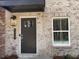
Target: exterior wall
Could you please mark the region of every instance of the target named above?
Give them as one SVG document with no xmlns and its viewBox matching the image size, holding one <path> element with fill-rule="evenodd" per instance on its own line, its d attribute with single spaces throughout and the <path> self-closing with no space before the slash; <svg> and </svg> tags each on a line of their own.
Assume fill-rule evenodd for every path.
<svg viewBox="0 0 79 59">
<path fill-rule="evenodd" d="M 15 13 L 13 14 L 17 16 L 17 18 L 19 18 L 21 16 L 27 16 L 25 17 L 30 16 L 37 16 L 38 17 L 37 22 L 37 27 L 38 35 L 37 33 L 38 40 L 37 38 L 38 42 L 38 49 L 39 53 L 44 54 L 46 54 L 50 56 L 55 55 L 63 55 L 70 54 L 74 56 L 79 54 L 78 51 L 79 53 L 79 42 L 78 44 L 79 40 L 78 41 L 79 37 L 77 36 L 79 36 L 78 31 L 79 33 L 79 23 L 78 25 L 79 21 L 79 5 L 78 7 L 79 3 L 79 0 L 62 0 L 64 1 L 60 0 L 46 0 L 46 3 L 45 12 L 31 13 L 27 12 L 29 13 Z M 54 47 L 52 44 L 52 18 L 55 17 L 69 17 L 70 23 L 70 34 L 71 46 L 69 47 Z M 18 19 L 16 19 L 18 20 L 20 19 Z"/>
<path fill-rule="evenodd" d="M 22 16 L 27 16 L 25 17 L 30 16 L 37 16 L 37 42 L 38 48 L 37 46 L 38 50 L 38 54 L 49 55 L 49 56 L 56 55 L 63 55 L 70 54 L 74 56 L 79 55 L 79 0 L 46 0 L 45 12 L 32 12 L 18 13 L 14 13 L 12 14 L 17 16 L 17 28 L 16 26 L 17 30 L 17 39 L 15 40 L 11 39 L 13 40 L 9 42 L 13 45 L 16 46 L 16 50 L 18 50 L 18 47 L 17 49 L 19 42 L 18 43 L 19 38 L 19 26 L 18 26 L 20 21 L 18 20 L 20 20 L 19 17 Z M 54 47 L 52 44 L 52 18 L 55 17 L 69 17 L 70 23 L 70 34 L 71 46 L 69 47 Z M 7 53 L 13 50 L 10 50 L 11 48 L 6 49 L 9 50 Z M 12 35 L 8 35 L 9 38 L 11 36 L 12 38 Z M 14 42 L 12 43 L 10 42 Z M 14 43 L 15 42 L 15 45 Z"/>
<path fill-rule="evenodd" d="M 16 28 L 17 28 L 17 39 L 15 41 L 17 42 L 15 43 L 17 47 L 17 50 L 18 50 L 19 42 L 17 41 L 22 40 L 19 37 L 20 32 L 19 31 L 21 30 L 19 28 L 20 26 L 19 25 L 20 24 L 20 21 L 21 20 L 20 17 L 32 17 L 35 16 L 36 17 L 36 25 L 37 26 L 36 29 L 37 29 L 37 35 L 36 36 L 37 36 L 37 39 L 36 40 L 37 40 L 37 48 L 38 50 L 37 50 L 37 55 L 48 55 L 51 56 L 52 55 L 52 52 L 51 52 L 52 51 L 52 48 L 50 47 L 52 45 L 52 43 L 50 39 L 46 38 L 45 37 L 47 36 L 48 37 L 50 38 L 50 35 L 47 35 L 47 34 L 50 34 L 48 32 L 50 32 L 48 31 L 48 32 L 46 32 L 47 29 L 45 28 L 48 27 L 49 24 L 46 23 L 49 23 L 49 21 L 51 22 L 50 20 L 48 20 L 49 17 L 45 15 L 47 15 L 46 13 L 43 13 L 43 12 L 31 12 L 30 14 L 29 12 L 25 12 L 25 13 L 13 13 L 13 15 L 15 15 L 17 17 L 17 27 Z M 45 23 L 45 22 L 47 22 Z M 43 26 L 43 25 L 45 25 Z M 45 26 L 47 26 L 45 27 Z M 19 53 L 18 54 L 19 54 Z"/>
<path fill-rule="evenodd" d="M 68 17 L 70 21 L 70 38 L 71 46 L 69 47 L 56 47 L 52 46 L 53 50 L 53 53 L 52 51 L 53 55 L 64 55 L 69 54 L 73 56 L 75 56 L 79 55 L 78 51 L 79 53 L 79 33 L 78 35 L 79 31 L 79 5 L 78 7 L 79 3 L 79 0 L 52 0 L 54 1 L 50 0 L 46 0 L 47 4 L 46 2 L 46 11 L 49 11 L 46 13 L 49 13 L 50 18 L 47 20 L 51 19 L 52 21 L 52 17 Z M 52 25 L 49 25 L 48 28 L 48 29 L 52 27 L 49 27 Z M 50 32 L 50 36 L 51 34 L 53 32 Z M 49 37 L 45 37 L 48 38 L 49 40 Z M 49 24 L 50 24 L 51 23 L 46 23 Z M 46 33 L 48 31 L 47 29 Z M 50 30 L 52 30 L 51 28 Z M 52 39 L 51 37 L 50 39 Z M 50 6 L 51 6 L 51 7 L 50 8 Z M 47 35 L 48 35 L 48 34 L 47 33 Z"/>
<path fill-rule="evenodd" d="M 11 19 L 10 18 L 12 14 L 10 14 L 12 13 L 6 10 L 5 11 L 5 15 L 6 27 L 5 25 L 6 30 L 5 28 L 6 31 L 5 36 L 6 34 L 5 38 L 6 36 L 5 43 L 5 55 L 11 55 L 12 53 L 12 47 L 14 42 L 13 41 L 13 29 L 10 25 L 10 21 Z"/>
<path fill-rule="evenodd" d="M 5 54 L 5 10 L 2 8 L 0 8 L 0 58 L 4 56 Z"/>
</svg>

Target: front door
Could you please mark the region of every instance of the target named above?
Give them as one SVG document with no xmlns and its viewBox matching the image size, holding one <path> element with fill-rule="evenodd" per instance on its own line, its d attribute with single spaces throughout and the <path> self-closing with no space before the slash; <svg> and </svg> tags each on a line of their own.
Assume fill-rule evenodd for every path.
<svg viewBox="0 0 79 59">
<path fill-rule="evenodd" d="M 21 54 L 24 53 L 24 54 L 33 53 L 31 54 L 36 53 L 36 18 L 21 18 Z"/>
</svg>

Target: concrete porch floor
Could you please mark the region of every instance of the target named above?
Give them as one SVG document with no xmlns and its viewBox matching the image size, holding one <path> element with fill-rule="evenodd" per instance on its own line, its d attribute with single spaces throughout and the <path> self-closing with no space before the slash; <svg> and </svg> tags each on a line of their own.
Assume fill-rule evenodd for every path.
<svg viewBox="0 0 79 59">
<path fill-rule="evenodd" d="M 35 57 L 24 58 L 18 58 L 21 59 L 54 59 L 52 57 L 46 56 L 37 56 Z"/>
</svg>

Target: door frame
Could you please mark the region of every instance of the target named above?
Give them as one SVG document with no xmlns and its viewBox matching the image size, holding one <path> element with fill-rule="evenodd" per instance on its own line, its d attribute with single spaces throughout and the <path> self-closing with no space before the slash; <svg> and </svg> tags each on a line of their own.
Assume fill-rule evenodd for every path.
<svg viewBox="0 0 79 59">
<path fill-rule="evenodd" d="M 19 36 L 19 41 L 18 52 L 18 56 L 22 58 L 28 57 L 32 57 L 38 55 L 38 51 L 37 38 L 37 16 L 20 16 L 19 23 L 19 27 L 18 31 L 19 29 L 19 34 L 21 34 L 21 19 L 24 18 L 36 18 L 36 53 L 21 53 L 21 36 Z"/>
</svg>

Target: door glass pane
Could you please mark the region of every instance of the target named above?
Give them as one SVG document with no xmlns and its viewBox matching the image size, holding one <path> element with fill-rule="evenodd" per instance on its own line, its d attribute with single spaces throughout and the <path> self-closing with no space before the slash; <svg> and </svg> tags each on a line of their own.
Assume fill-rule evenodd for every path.
<svg viewBox="0 0 79 59">
<path fill-rule="evenodd" d="M 53 22 L 53 30 L 60 30 L 60 20 L 58 19 L 54 19 Z"/>
<path fill-rule="evenodd" d="M 61 22 L 61 29 L 64 30 L 68 30 L 68 19 L 66 18 L 67 19 L 62 19 Z"/>
<path fill-rule="evenodd" d="M 54 41 L 60 41 L 60 32 L 54 32 Z"/>
</svg>

